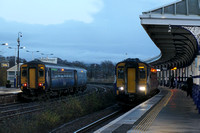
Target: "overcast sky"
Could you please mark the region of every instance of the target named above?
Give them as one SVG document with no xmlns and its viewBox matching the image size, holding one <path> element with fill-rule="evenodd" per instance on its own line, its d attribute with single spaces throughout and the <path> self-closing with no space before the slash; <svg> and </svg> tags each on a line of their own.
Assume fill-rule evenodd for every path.
<svg viewBox="0 0 200 133">
<path fill-rule="evenodd" d="M 105 60 L 110 60 L 116 63 L 126 58 L 134 58 L 147 59 L 159 55 L 160 53 L 159 49 L 153 43 L 141 25 L 139 17 L 143 12 L 168 4 L 177 0 L 107 0 L 0 0 L 0 43 L 7 43 L 13 47 L 17 47 L 17 42 L 18 32 L 22 32 L 21 45 L 26 47 L 26 50 L 20 50 L 20 57 L 28 60 L 29 62 L 32 58 L 32 54 L 25 51 L 27 50 L 32 51 L 40 51 L 40 53 L 34 52 L 34 58 L 45 57 L 39 53 L 49 54 L 53 53 L 54 55 L 48 57 L 57 57 L 71 61 L 82 61 L 86 63 L 99 63 Z M 8 49 L 4 46 L 0 46 L 0 54 L 4 56 L 13 56 L 16 51 Z"/>
</svg>

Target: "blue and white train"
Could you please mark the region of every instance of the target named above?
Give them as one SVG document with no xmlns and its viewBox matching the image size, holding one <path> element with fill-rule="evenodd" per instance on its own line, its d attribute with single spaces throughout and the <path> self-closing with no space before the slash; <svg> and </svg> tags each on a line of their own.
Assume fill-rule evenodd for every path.
<svg viewBox="0 0 200 133">
<path fill-rule="evenodd" d="M 20 67 L 20 75 L 21 89 L 24 95 L 29 96 L 37 96 L 41 94 L 53 94 L 58 93 L 56 94 L 67 93 L 74 93 L 79 91 L 83 91 L 86 89 L 87 77 L 87 72 L 85 69 L 76 67 L 61 65 L 46 63 L 39 61 L 33 61 L 25 63 Z"/>
</svg>

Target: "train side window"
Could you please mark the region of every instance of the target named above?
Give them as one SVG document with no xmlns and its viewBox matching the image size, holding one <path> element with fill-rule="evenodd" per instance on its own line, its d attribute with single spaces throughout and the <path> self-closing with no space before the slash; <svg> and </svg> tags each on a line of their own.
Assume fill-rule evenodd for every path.
<svg viewBox="0 0 200 133">
<path fill-rule="evenodd" d="M 44 71 L 45 70 L 41 69 L 39 71 L 39 77 L 43 77 L 44 75 Z"/>
<path fill-rule="evenodd" d="M 140 70 L 140 74 L 138 75 L 140 75 L 140 79 L 144 79 L 146 77 L 145 74 L 145 70 L 141 69 L 143 70 Z"/>
<path fill-rule="evenodd" d="M 67 76 L 68 78 L 72 78 L 73 76 L 72 77 L 72 72 L 67 72 Z"/>
<path fill-rule="evenodd" d="M 27 76 L 27 70 L 23 70 L 22 73 L 23 78 L 24 77 Z"/>
<path fill-rule="evenodd" d="M 119 79 L 123 79 L 124 77 L 124 73 L 123 69 L 119 69 L 118 72 L 118 77 Z"/>
</svg>

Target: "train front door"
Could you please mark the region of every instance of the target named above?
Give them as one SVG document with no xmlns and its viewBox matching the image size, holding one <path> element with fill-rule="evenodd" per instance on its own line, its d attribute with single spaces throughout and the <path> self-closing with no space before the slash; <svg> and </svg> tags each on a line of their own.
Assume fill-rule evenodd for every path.
<svg viewBox="0 0 200 133">
<path fill-rule="evenodd" d="M 30 68 L 29 71 L 29 84 L 30 88 L 36 88 L 36 68 Z"/>
<path fill-rule="evenodd" d="M 128 84 L 127 83 L 128 90 L 127 88 L 128 92 L 129 93 L 135 93 L 136 91 L 136 68 L 128 68 L 127 72 Z"/>
<path fill-rule="evenodd" d="M 75 69 L 74 74 L 74 86 L 76 86 L 77 88 L 78 80 L 77 71 Z"/>
</svg>

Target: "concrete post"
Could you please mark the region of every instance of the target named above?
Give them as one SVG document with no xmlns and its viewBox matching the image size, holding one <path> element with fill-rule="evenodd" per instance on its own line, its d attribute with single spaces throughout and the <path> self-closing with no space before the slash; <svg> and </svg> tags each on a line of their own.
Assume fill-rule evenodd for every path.
<svg viewBox="0 0 200 133">
<path fill-rule="evenodd" d="M 164 71 L 162 69 L 162 86 L 164 86 Z"/>
<path fill-rule="evenodd" d="M 183 78 L 184 74 L 183 71 L 183 67 L 181 72 L 182 74 L 181 80 L 182 79 L 181 81 L 183 82 Z"/>
</svg>

